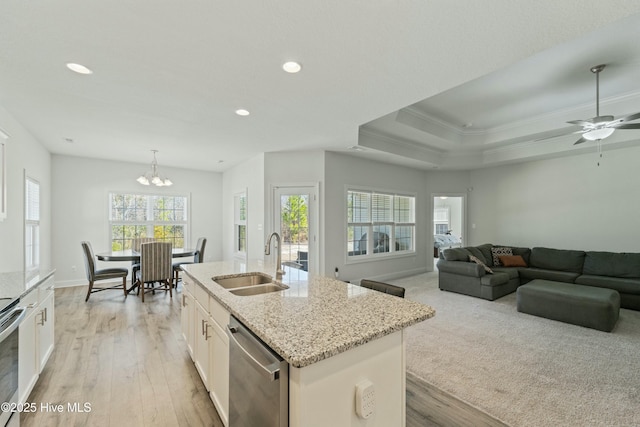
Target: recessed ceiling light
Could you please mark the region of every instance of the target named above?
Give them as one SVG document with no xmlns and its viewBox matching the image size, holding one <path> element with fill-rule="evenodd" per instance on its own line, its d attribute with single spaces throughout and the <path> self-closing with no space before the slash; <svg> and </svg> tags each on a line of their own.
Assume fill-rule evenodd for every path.
<svg viewBox="0 0 640 427">
<path fill-rule="evenodd" d="M 88 75 L 93 73 L 93 71 L 86 67 L 80 64 L 72 63 L 67 63 L 66 66 L 71 70 L 77 73 L 82 74 Z"/>
<path fill-rule="evenodd" d="M 239 109 L 235 111 L 236 114 L 240 116 L 246 116 L 250 115 L 250 112 L 248 110 L 244 109 Z"/>
<path fill-rule="evenodd" d="M 297 73 L 302 69 L 301 64 L 298 63 L 293 61 L 291 61 L 283 64 L 282 69 L 283 67 L 283 70 L 289 73 Z"/>
</svg>

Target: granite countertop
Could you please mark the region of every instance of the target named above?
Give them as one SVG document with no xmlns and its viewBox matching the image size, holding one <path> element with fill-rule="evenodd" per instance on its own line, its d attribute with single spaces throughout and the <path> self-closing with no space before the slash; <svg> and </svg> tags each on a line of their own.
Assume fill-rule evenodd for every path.
<svg viewBox="0 0 640 427">
<path fill-rule="evenodd" d="M 21 298 L 25 296 L 34 289 L 35 289 L 47 279 L 54 274 L 55 270 L 51 269 L 43 269 L 27 272 L 23 271 L 0 273 L 0 300 Z"/>
<path fill-rule="evenodd" d="M 305 271 L 287 268 L 282 282 L 288 286 L 288 290 L 252 296 L 236 296 L 213 281 L 211 277 L 252 272 L 263 272 L 274 277 L 275 267 L 260 261 L 242 262 L 236 261 L 218 262 L 184 265 L 185 273 L 203 288 L 292 366 L 300 368 L 317 362 L 425 320 L 435 315 L 435 310 L 427 305 L 392 296 L 322 276 L 307 276 Z"/>
</svg>

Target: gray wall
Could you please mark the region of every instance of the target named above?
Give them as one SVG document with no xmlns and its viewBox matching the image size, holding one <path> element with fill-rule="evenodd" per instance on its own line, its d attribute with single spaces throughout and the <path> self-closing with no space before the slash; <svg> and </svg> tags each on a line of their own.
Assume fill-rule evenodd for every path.
<svg viewBox="0 0 640 427">
<path fill-rule="evenodd" d="M 325 156 L 325 239 L 325 275 L 333 276 L 335 267 L 339 268 L 341 280 L 357 280 L 363 278 L 392 278 L 432 270 L 432 263 L 426 261 L 433 253 L 427 248 L 432 238 L 431 224 L 432 219 L 430 195 L 426 190 L 426 173 L 419 170 L 376 162 L 338 153 L 327 152 Z M 414 193 L 416 197 L 416 250 L 414 255 L 395 258 L 377 259 L 371 262 L 346 263 L 346 185 L 381 190 Z"/>
<path fill-rule="evenodd" d="M 80 244 L 82 240 L 90 240 L 95 252 L 110 250 L 110 234 L 108 226 L 108 195 L 109 191 L 163 194 L 190 195 L 190 207 L 191 227 L 188 231 L 188 245 L 194 246 L 198 237 L 204 236 L 208 238 L 204 261 L 222 260 L 222 235 L 221 231 L 222 215 L 219 201 L 222 197 L 222 175 L 218 173 L 188 170 L 159 166 L 160 173 L 170 177 L 174 184 L 170 187 L 145 187 L 136 182 L 136 178 L 150 168 L 149 163 L 126 163 L 67 156 L 54 155 L 52 163 L 53 189 L 52 220 L 55 225 L 53 233 L 53 262 L 56 269 L 56 282 L 60 285 L 73 285 L 85 282 L 84 265 Z M 101 263 L 100 268 L 115 266 L 118 263 Z"/>
<path fill-rule="evenodd" d="M 640 160 L 640 147 L 636 147 L 605 151 L 599 167 L 594 146 L 594 152 L 575 156 L 517 164 L 470 172 L 474 190 L 469 193 L 469 223 L 476 223 L 476 229 L 469 228 L 471 244 L 493 243 L 573 249 L 640 252 L 640 228 L 637 223 L 640 213 L 640 175 L 637 171 Z"/>
<path fill-rule="evenodd" d="M 40 182 L 40 200 L 41 208 L 40 231 L 40 263 L 43 268 L 52 267 L 51 252 L 51 157 L 48 151 L 11 116 L 5 109 L 0 106 L 0 127 L 11 137 L 6 142 L 7 207 L 8 211 L 7 218 L 0 222 L 0 272 L 22 271 L 24 267 L 24 174 Z"/>
</svg>

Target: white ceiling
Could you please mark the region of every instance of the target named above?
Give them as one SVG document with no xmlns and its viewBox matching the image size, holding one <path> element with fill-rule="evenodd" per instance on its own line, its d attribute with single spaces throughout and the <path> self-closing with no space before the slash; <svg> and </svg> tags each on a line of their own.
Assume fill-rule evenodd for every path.
<svg viewBox="0 0 640 427">
<path fill-rule="evenodd" d="M 558 153 L 538 152 L 547 142 L 528 148 L 525 135 L 560 128 L 565 120 L 592 117 L 595 83 L 588 67 L 603 62 L 610 64 L 601 77 L 601 96 L 608 99 L 640 90 L 628 73 L 639 73 L 638 37 L 640 1 L 581 1 L 579 11 L 574 1 L 543 0 L 539 2 L 503 0 L 441 2 L 433 0 L 356 0 L 350 1 L 268 0 L 175 2 L 151 0 L 97 2 L 73 0 L 46 2 L 7 0 L 0 3 L 0 104 L 53 153 L 143 163 L 151 162 L 151 149 L 158 149 L 158 164 L 219 172 L 261 152 L 320 149 L 345 151 L 357 144 L 368 147 L 361 155 L 426 168 L 467 168 L 480 158 L 487 164 L 512 160 L 504 152 L 492 153 L 503 146 L 519 142 L 518 152 L 533 151 L 529 158 Z M 626 96 L 627 106 L 603 100 L 602 109 L 614 115 L 640 111 L 636 96 Z M 303 64 L 302 72 L 292 76 L 280 70 L 283 62 L 295 59 Z M 89 76 L 78 75 L 65 68 L 67 62 L 83 63 L 95 72 Z M 245 118 L 233 114 L 237 108 L 247 108 L 252 114 Z"/>
</svg>

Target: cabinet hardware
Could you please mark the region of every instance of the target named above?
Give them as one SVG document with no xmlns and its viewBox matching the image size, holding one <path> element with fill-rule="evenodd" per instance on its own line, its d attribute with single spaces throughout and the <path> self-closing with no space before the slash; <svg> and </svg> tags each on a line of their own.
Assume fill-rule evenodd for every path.
<svg viewBox="0 0 640 427">
<path fill-rule="evenodd" d="M 45 322 L 45 317 L 44 310 L 41 310 L 39 313 L 40 317 L 40 321 L 38 323 L 42 326 L 44 326 Z"/>
<path fill-rule="evenodd" d="M 186 305 L 186 297 L 183 293 L 182 298 L 182 306 L 185 307 L 186 307 L 187 303 Z"/>
<path fill-rule="evenodd" d="M 32 303 L 28 305 L 27 308 L 35 308 L 37 305 L 37 303 Z"/>
<path fill-rule="evenodd" d="M 208 335 L 209 325 L 207 322 L 205 326 L 205 331 L 204 335 L 205 337 L 205 341 L 207 341 L 211 336 Z"/>
<path fill-rule="evenodd" d="M 44 310 L 44 322 L 47 322 L 48 320 L 48 314 L 47 307 L 45 307 Z"/>
<path fill-rule="evenodd" d="M 205 335 L 205 322 L 206 322 L 205 320 L 201 320 L 201 330 L 202 330 L 201 334 L 204 335 Z"/>
</svg>

